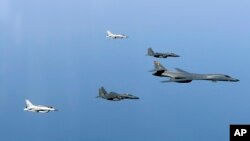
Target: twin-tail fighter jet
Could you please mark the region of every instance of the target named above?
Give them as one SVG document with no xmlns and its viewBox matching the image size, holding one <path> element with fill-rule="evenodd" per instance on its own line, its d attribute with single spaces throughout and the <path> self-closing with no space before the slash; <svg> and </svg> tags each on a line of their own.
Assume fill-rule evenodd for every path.
<svg viewBox="0 0 250 141">
<path fill-rule="evenodd" d="M 193 80 L 208 80 L 213 82 L 222 81 L 238 82 L 240 80 L 231 77 L 227 75 L 221 74 L 201 74 L 191 73 L 178 68 L 176 68 L 176 72 L 170 71 L 165 68 L 165 67 L 160 64 L 160 62 L 154 61 L 155 69 L 151 71 L 155 72 L 153 74 L 153 75 L 163 77 L 168 77 L 171 79 L 163 81 L 160 81 L 164 83 L 167 82 L 171 82 L 184 83 L 188 83 L 192 81 Z"/>
<path fill-rule="evenodd" d="M 58 110 L 50 106 L 35 105 L 32 104 L 29 100 L 25 100 L 26 104 L 26 108 L 25 106 L 24 110 L 27 111 L 41 113 L 47 113 L 51 111 L 58 111 Z"/>
<path fill-rule="evenodd" d="M 118 101 L 126 99 L 139 99 L 139 97 L 134 96 L 130 94 L 124 93 L 126 94 L 119 94 L 115 92 L 106 93 L 108 92 L 103 88 L 105 87 L 101 87 L 100 89 L 99 87 L 99 96 L 96 97 L 98 98 L 102 98 L 108 100 L 114 101 Z"/>
<path fill-rule="evenodd" d="M 148 53 L 147 54 L 148 56 L 152 56 L 157 58 L 161 58 L 174 57 L 180 57 L 180 56 L 174 53 L 164 53 L 154 52 L 152 48 L 148 48 Z"/>
<path fill-rule="evenodd" d="M 111 33 L 108 29 L 107 34 L 106 38 L 107 37 L 108 37 L 112 39 L 120 39 L 127 38 L 129 37 L 123 34 L 115 34 Z"/>
</svg>

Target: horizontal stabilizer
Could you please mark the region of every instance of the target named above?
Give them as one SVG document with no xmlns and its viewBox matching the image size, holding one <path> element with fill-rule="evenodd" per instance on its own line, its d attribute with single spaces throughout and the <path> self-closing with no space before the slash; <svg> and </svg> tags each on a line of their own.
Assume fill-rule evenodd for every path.
<svg viewBox="0 0 250 141">
<path fill-rule="evenodd" d="M 149 72 L 154 72 L 158 70 L 156 69 L 152 69 L 152 70 L 147 71 Z"/>
</svg>

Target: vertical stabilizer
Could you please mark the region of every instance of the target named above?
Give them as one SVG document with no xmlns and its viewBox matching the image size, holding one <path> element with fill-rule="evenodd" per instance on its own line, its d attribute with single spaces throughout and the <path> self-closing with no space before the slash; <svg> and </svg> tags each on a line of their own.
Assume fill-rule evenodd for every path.
<svg viewBox="0 0 250 141">
<path fill-rule="evenodd" d="M 107 91 L 103 88 L 105 87 L 101 87 L 100 89 L 99 87 L 99 97 L 105 97 L 103 96 L 107 95 Z"/>
<path fill-rule="evenodd" d="M 167 71 L 167 70 L 163 65 L 162 66 L 160 62 L 156 61 L 154 61 L 155 69 L 157 71 L 164 71 L 162 70 Z"/>
<path fill-rule="evenodd" d="M 26 108 L 27 107 L 33 106 L 33 105 L 29 100 L 25 100 L 26 104 Z"/>
<path fill-rule="evenodd" d="M 149 56 L 153 56 L 154 54 L 154 52 L 152 48 L 148 48 L 148 54 Z"/>
<path fill-rule="evenodd" d="M 113 35 L 108 29 L 107 32 L 107 36 L 112 36 Z"/>
</svg>

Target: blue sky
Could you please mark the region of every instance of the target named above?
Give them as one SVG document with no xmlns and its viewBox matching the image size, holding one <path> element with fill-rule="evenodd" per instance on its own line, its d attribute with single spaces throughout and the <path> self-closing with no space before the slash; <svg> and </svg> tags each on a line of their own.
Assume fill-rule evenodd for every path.
<svg viewBox="0 0 250 141">
<path fill-rule="evenodd" d="M 25 0 L 21 1 L 13 0 L 0 0 L 0 129 L 1 133 L 0 140 L 17 141 L 15 140 L 26 141 L 30 140 L 35 141 L 53 140 L 70 141 L 74 140 L 103 141 L 142 141 L 164 141 L 168 140 L 175 141 L 209 141 L 214 140 L 229 141 L 229 124 L 246 124 L 250 123 L 249 102 L 250 66 L 249 62 L 250 8 L 250 2 L 246 0 L 237 1 L 231 0 L 142 0 L 135 1 L 95 0 L 70 0 Z M 200 73 L 223 73 L 239 79 L 239 83 L 222 82 L 214 83 L 203 81 L 195 81 L 189 84 L 181 84 L 173 83 L 163 84 L 159 81 L 167 79 L 154 77 L 147 71 L 152 69 L 154 60 L 160 61 L 167 68 L 171 70 L 178 67 L 191 72 Z M 94 98 L 98 95 L 98 89 L 102 85 L 109 91 L 128 92 L 140 97 L 139 101 L 128 100 L 119 102 L 112 102 Z M 23 111 L 25 99 L 29 99 L 35 104 L 51 105 L 59 109 L 59 112 L 44 114 L 29 113 Z M 160 52 L 173 52 L 180 55 L 180 58 L 158 59 L 145 56 L 148 46 Z M 106 30 L 126 34 L 130 37 L 125 40 L 110 40 L 105 37 Z"/>
</svg>

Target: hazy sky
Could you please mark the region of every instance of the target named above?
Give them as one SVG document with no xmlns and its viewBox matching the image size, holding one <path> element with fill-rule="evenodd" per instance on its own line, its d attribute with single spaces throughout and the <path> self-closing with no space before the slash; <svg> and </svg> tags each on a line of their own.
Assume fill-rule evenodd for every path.
<svg viewBox="0 0 250 141">
<path fill-rule="evenodd" d="M 229 141 L 229 124 L 250 124 L 249 101 L 250 67 L 250 37 L 250 0 L 139 0 L 135 1 L 129 0 L 120 1 L 114 0 L 52 0 L 0 0 L 0 129 L 1 133 L 0 140 L 7 141 L 97 141 L 204 141 Z M 177 67 L 194 73 L 222 73 L 240 79 L 240 83 L 196 81 L 188 84 L 169 83 L 165 84 L 159 82 L 167 79 L 153 76 L 148 71 L 152 69 L 154 60 L 160 61 L 167 68 L 171 70 Z M 140 97 L 140 100 L 127 100 L 115 102 L 95 98 L 98 94 L 98 89 L 103 85 L 107 90 L 123 93 L 127 92 Z M 24 99 L 29 99 L 35 104 L 52 105 L 60 111 L 46 114 L 31 113 L 23 111 L 25 104 Z M 158 59 L 145 56 L 148 46 L 159 52 L 173 52 L 182 56 L 178 58 Z M 128 35 L 129 39 L 121 40 L 113 40 L 105 38 L 106 30 L 110 30 L 115 33 L 122 33 Z"/>
</svg>

